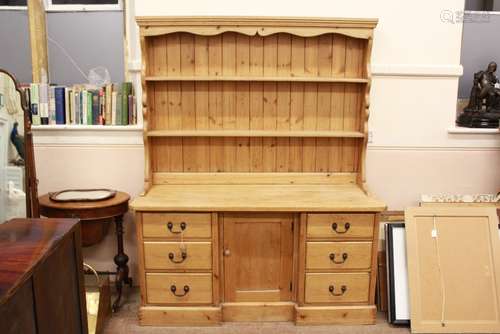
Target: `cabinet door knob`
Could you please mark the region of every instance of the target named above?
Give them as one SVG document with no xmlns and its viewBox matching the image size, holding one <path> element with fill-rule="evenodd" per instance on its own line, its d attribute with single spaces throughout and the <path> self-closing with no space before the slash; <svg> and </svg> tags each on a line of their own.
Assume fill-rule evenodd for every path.
<svg viewBox="0 0 500 334">
<path fill-rule="evenodd" d="M 230 256 L 231 252 L 229 249 L 225 249 L 223 252 L 223 255 L 226 256 Z"/>
</svg>

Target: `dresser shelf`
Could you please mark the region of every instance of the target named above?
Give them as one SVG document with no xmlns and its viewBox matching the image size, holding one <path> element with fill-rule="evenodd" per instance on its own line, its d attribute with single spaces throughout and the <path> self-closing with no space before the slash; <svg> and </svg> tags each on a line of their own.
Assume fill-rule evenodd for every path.
<svg viewBox="0 0 500 334">
<path fill-rule="evenodd" d="M 303 82 L 336 83 L 368 83 L 370 79 L 362 78 L 330 77 L 319 77 L 297 76 L 224 76 L 219 76 L 146 76 L 145 78 L 146 82 L 156 82 L 185 81 L 239 81 L 246 82 L 244 81 L 253 82 Z"/>
<path fill-rule="evenodd" d="M 362 132 L 350 131 L 317 131 L 313 130 L 309 131 L 282 131 L 268 130 L 270 131 L 262 130 L 153 130 L 147 132 L 147 137 L 281 137 L 314 138 L 318 137 L 325 138 L 364 138 L 365 136 Z"/>
</svg>

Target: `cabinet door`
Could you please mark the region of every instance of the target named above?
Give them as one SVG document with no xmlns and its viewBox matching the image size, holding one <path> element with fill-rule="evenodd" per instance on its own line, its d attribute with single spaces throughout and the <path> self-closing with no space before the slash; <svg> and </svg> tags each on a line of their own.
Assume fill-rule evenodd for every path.
<svg viewBox="0 0 500 334">
<path fill-rule="evenodd" d="M 263 302 L 288 301 L 292 300 L 291 290 L 293 266 L 293 216 L 284 214 L 278 215 L 233 215 L 227 214 L 223 216 L 224 260 L 224 268 L 225 302 Z"/>
</svg>

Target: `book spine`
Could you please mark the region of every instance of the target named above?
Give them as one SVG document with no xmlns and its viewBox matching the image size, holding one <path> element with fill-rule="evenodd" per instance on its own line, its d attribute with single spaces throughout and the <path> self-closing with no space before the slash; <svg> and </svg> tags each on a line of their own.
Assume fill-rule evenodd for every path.
<svg viewBox="0 0 500 334">
<path fill-rule="evenodd" d="M 70 110 L 71 124 L 76 124 L 76 113 L 75 94 L 75 90 L 71 90 L 70 93 Z"/>
<path fill-rule="evenodd" d="M 133 120 L 132 124 L 136 125 L 137 123 L 137 109 L 136 98 L 137 97 L 133 96 L 133 106 L 132 113 L 133 117 L 132 115 Z"/>
<path fill-rule="evenodd" d="M 87 91 L 87 110 L 85 111 L 87 115 L 87 124 L 91 125 L 93 120 L 92 115 L 92 106 L 93 102 L 92 97 L 92 93 L 89 89 L 89 91 Z"/>
<path fill-rule="evenodd" d="M 37 84 L 31 84 L 31 88 L 30 91 L 31 95 L 30 97 L 31 103 L 32 123 L 34 125 L 41 125 L 41 120 L 39 106 L 39 85 Z"/>
<path fill-rule="evenodd" d="M 122 83 L 122 100 L 121 98 L 122 104 L 121 121 L 120 125 L 127 125 L 128 123 L 128 95 L 132 94 L 131 90 L 132 86 L 130 82 L 126 82 Z"/>
<path fill-rule="evenodd" d="M 49 88 L 47 84 L 39 84 L 38 88 L 39 90 L 39 111 L 42 125 L 46 125 L 49 124 L 49 94 L 48 90 Z"/>
<path fill-rule="evenodd" d="M 105 102 L 106 100 L 105 109 L 105 124 L 107 125 L 111 125 L 112 123 L 112 114 L 111 116 L 112 110 L 112 86 L 113 85 L 110 84 L 106 85 L 105 94 Z"/>
<path fill-rule="evenodd" d="M 76 91 L 75 94 L 75 123 L 78 124 L 76 125 L 81 124 L 81 112 L 80 97 L 81 93 L 80 91 Z"/>
<path fill-rule="evenodd" d="M 99 90 L 99 114 L 98 123 L 96 124 L 103 125 L 104 123 L 105 112 L 104 108 L 105 104 L 104 90 L 105 89 L 101 88 Z"/>
<path fill-rule="evenodd" d="M 95 90 L 93 91 L 92 92 L 92 124 L 96 125 L 98 124 L 99 114 L 99 92 Z"/>
<path fill-rule="evenodd" d="M 88 124 L 87 113 L 87 104 L 88 100 L 87 95 L 88 93 L 86 89 L 83 89 L 82 92 L 82 124 Z"/>
<path fill-rule="evenodd" d="M 117 92 L 113 91 L 112 93 L 111 110 L 111 124 L 113 125 L 117 125 L 117 121 L 116 117 L 117 115 L 116 111 L 117 103 Z"/>
<path fill-rule="evenodd" d="M 133 95 L 128 95 L 128 125 L 133 124 Z"/>
<path fill-rule="evenodd" d="M 122 98 L 121 87 L 117 93 L 116 112 L 116 125 L 123 125 L 122 122 Z"/>
<path fill-rule="evenodd" d="M 65 88 L 63 87 L 57 87 L 53 90 L 55 90 L 55 120 L 56 124 L 65 124 Z"/>
<path fill-rule="evenodd" d="M 68 88 L 64 88 L 65 104 L 65 124 L 70 124 L 70 109 L 69 92 L 70 91 Z"/>
<path fill-rule="evenodd" d="M 56 123 L 56 113 L 55 92 L 55 88 L 54 86 L 50 86 L 49 89 L 49 124 L 51 125 L 55 125 Z"/>
</svg>

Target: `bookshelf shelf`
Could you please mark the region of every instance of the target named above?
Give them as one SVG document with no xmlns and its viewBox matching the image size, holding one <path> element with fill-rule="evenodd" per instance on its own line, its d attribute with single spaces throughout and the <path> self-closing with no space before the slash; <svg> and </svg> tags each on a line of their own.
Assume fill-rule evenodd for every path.
<svg viewBox="0 0 500 334">
<path fill-rule="evenodd" d="M 296 76 L 146 76 L 145 79 L 147 82 L 178 81 L 239 81 L 262 82 L 320 82 L 329 83 L 368 83 L 370 79 L 362 78 L 329 77 L 318 77 Z"/>
<path fill-rule="evenodd" d="M 92 130 L 115 131 L 123 131 L 138 130 L 142 130 L 143 128 L 142 124 L 135 124 L 133 125 L 32 125 L 32 130 L 41 130 L 41 131 L 45 130 L 49 131 L 58 130 L 78 130 L 85 131 Z"/>
<path fill-rule="evenodd" d="M 350 131 L 318 131 L 314 130 L 308 131 L 276 131 L 254 130 L 153 130 L 147 132 L 147 137 L 292 137 L 315 138 L 319 137 L 324 138 L 364 138 L 365 136 L 362 132 Z"/>
</svg>

